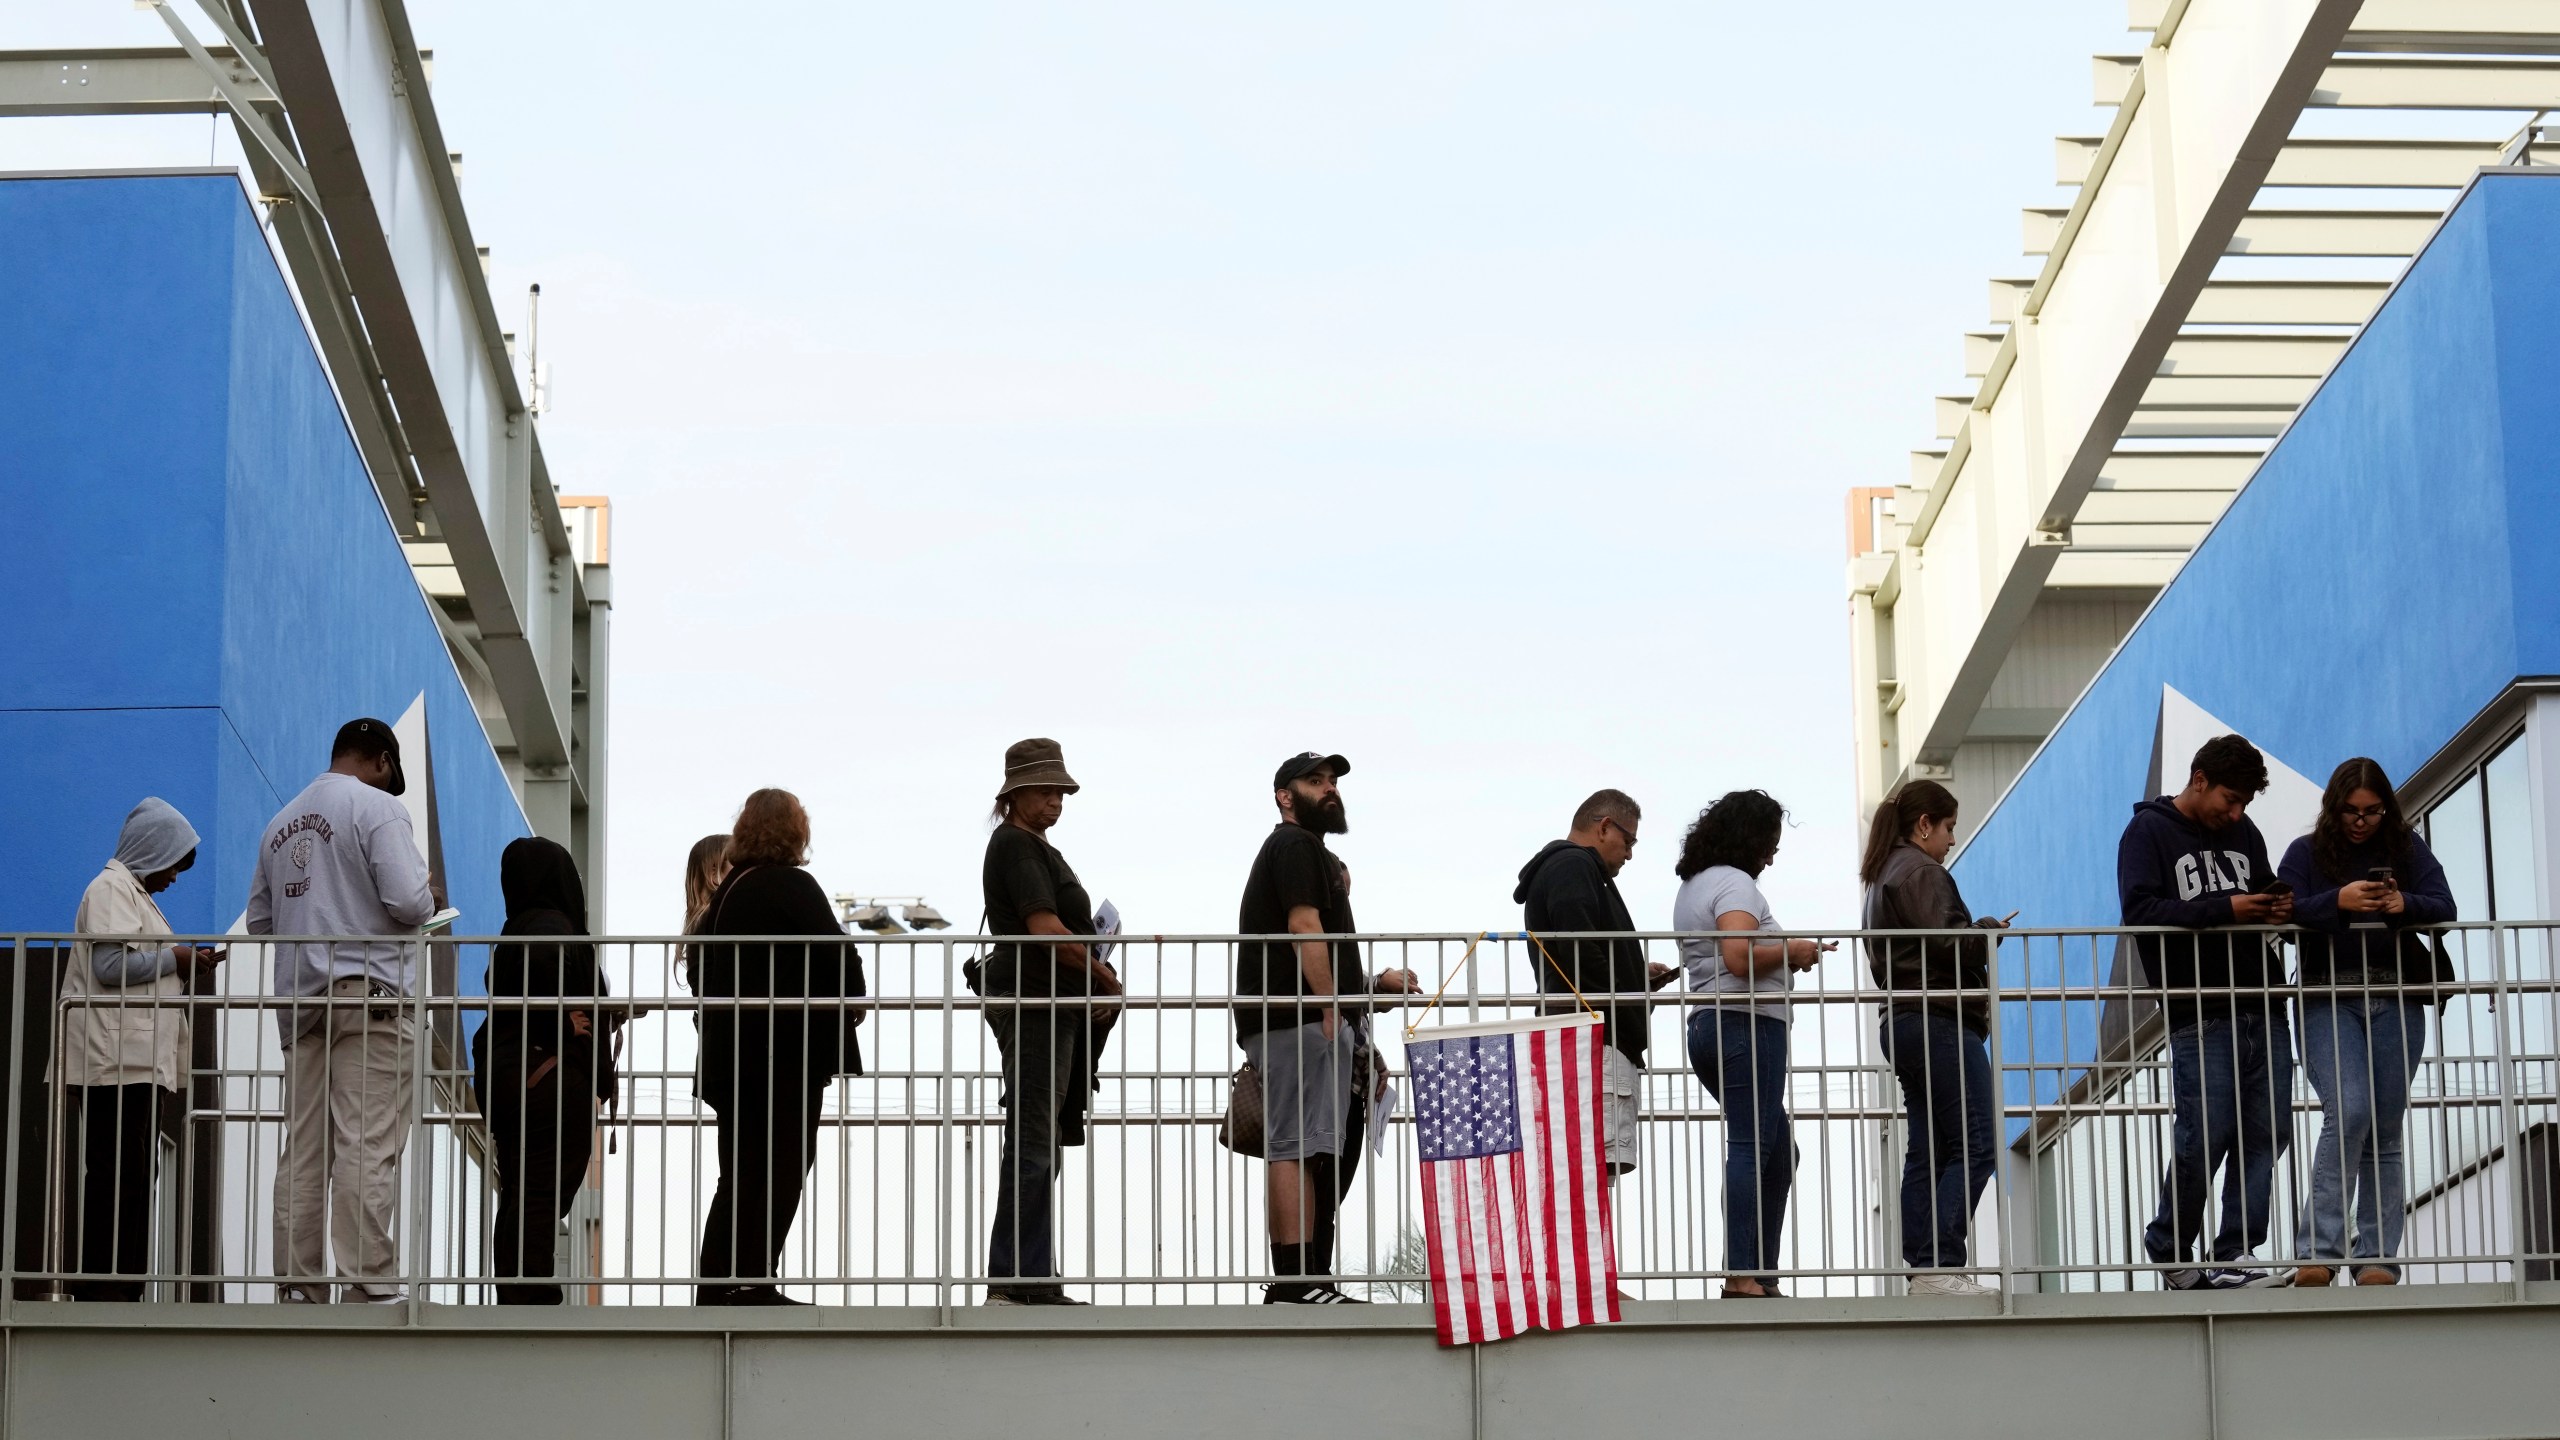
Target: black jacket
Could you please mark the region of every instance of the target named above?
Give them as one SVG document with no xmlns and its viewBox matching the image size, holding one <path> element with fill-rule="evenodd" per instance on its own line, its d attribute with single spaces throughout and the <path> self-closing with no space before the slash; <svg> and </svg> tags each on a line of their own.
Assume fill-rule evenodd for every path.
<svg viewBox="0 0 2560 1440">
<path fill-rule="evenodd" d="M 1626 905 L 1596 850 L 1565 839 L 1546 844 L 1521 870 L 1513 899 L 1524 907 L 1524 924 L 1531 932 L 1632 932 L 1635 928 Z M 1541 991 L 1554 994 L 1618 994 L 1639 998 L 1649 991 L 1648 967 L 1641 942 L 1629 936 L 1618 940 L 1544 940 L 1545 956 L 1535 957 Z M 1641 1068 L 1649 1043 L 1649 1009 L 1642 998 L 1594 1004 L 1602 1012 L 1607 1040 Z"/>
<path fill-rule="evenodd" d="M 706 998 L 771 997 L 812 1001 L 805 1005 L 739 1009 L 708 1008 L 702 1016 L 699 1091 L 716 1105 L 738 1094 L 741 1087 L 774 1084 L 822 1085 L 836 1074 L 863 1074 L 856 1030 L 863 1013 L 837 1002 L 868 993 L 862 962 L 818 882 L 801 867 L 774 864 L 751 864 L 732 870 L 714 896 L 700 930 L 704 936 L 811 936 L 810 944 L 705 941 L 699 947 L 698 993 Z"/>
<path fill-rule="evenodd" d="M 560 1008 L 494 1008 L 473 1039 L 474 1077 L 485 1099 L 492 1083 L 522 1089 L 548 1059 L 556 1061 L 564 1083 L 608 1100 L 614 1095 L 616 1078 L 607 1019 L 588 1007 L 588 1033 L 581 1035 Z M 582 880 L 567 849 L 539 836 L 513 840 L 502 852 L 500 880 L 508 914 L 501 933 L 508 936 L 585 937 L 590 932 Z M 492 948 L 487 989 L 491 997 L 600 996 L 608 993 L 593 944 L 581 939 L 575 943 L 501 943 Z"/>
<path fill-rule="evenodd" d="M 2120 840 L 2118 867 L 2122 924 L 2129 926 L 2175 926 L 2205 931 L 2234 924 L 2232 897 L 2265 891 L 2277 877 L 2259 830 L 2245 816 L 2219 832 L 2206 830 L 2179 811 L 2170 797 L 2158 797 L 2137 806 Z M 2281 999 L 2246 992 L 2283 983 L 2283 961 L 2269 934 L 2255 933 L 2184 937 L 2136 936 L 2135 944 L 2149 987 L 2168 992 L 2162 1000 L 2173 1028 L 2242 1008 L 2278 1005 Z M 2237 998 L 2223 987 L 2242 987 Z"/>
<path fill-rule="evenodd" d="M 1906 840 L 1890 851 L 1877 881 L 1865 887 L 1861 925 L 1868 930 L 1951 930 L 1975 925 L 1950 871 Z M 1988 988 L 1991 945 L 1987 936 L 1870 938 L 1866 942 L 1871 973 L 1877 985 L 1888 992 Z M 1989 1034 L 1990 1006 L 1988 995 L 1958 999 L 1891 998 L 1887 1011 L 1917 1011 L 1953 1017 L 1978 1034 Z"/>
</svg>

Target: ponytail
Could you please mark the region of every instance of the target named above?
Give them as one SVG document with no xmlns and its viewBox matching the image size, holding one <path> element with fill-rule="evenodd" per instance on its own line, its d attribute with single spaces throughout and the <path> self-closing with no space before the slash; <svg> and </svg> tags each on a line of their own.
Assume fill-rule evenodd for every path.
<svg viewBox="0 0 2560 1440">
<path fill-rule="evenodd" d="M 1957 800 L 1947 788 L 1936 781 L 1921 779 L 1903 783 L 1878 806 L 1873 816 L 1860 867 L 1861 883 L 1876 884 L 1894 847 L 1909 836 L 1923 820 L 1952 819 L 1958 812 Z"/>
</svg>

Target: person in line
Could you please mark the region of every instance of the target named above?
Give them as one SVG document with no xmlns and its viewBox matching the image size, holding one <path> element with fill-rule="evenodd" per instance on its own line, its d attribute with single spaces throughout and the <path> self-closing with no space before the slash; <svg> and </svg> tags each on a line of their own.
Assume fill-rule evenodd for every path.
<svg viewBox="0 0 2560 1440">
<path fill-rule="evenodd" d="M 868 993 L 863 967 L 821 885 L 806 872 L 811 823 L 799 799 L 788 791 L 766 787 L 748 796 L 735 822 L 728 851 L 730 866 L 697 933 L 707 936 L 806 936 L 809 942 L 705 942 L 697 982 L 704 998 L 801 1002 L 709 1009 L 702 1017 L 697 1094 L 715 1110 L 718 1181 L 706 1213 L 698 1271 L 697 1305 L 799 1306 L 772 1283 L 813 1163 L 822 1102 L 835 1076 L 863 1074 L 856 1027 L 862 1014 L 843 1002 Z"/>
<path fill-rule="evenodd" d="M 1931 996 L 1922 992 L 1988 991 L 1992 946 L 1978 937 L 1869 937 L 1868 960 L 1875 983 L 1887 993 L 1879 1042 L 1903 1090 L 1907 1120 L 1906 1151 L 1900 1195 L 1902 1249 L 1913 1295 L 1978 1296 L 1996 1293 L 1968 1276 L 1970 1222 L 1996 1165 L 1996 1088 L 1987 1043 L 1992 1018 L 1989 995 Z M 1958 806 L 1954 794 L 1933 780 L 1906 781 L 1875 811 L 1861 865 L 1862 927 L 1871 931 L 2005 928 L 1998 918 L 1972 918 L 1944 860 L 1955 842 Z"/>
<path fill-rule="evenodd" d="M 1796 973 L 1815 967 L 1831 942 L 1775 938 L 1691 939 L 1680 942 L 1692 990 L 1705 1001 L 1687 1020 L 1691 1067 L 1721 1107 L 1725 1137 L 1726 1299 L 1779 1297 L 1775 1274 L 1795 1162 L 1790 1117 L 1785 1105 L 1788 1065 L 1788 999 Z M 1757 789 L 1730 792 L 1701 812 L 1687 833 L 1674 870 L 1682 882 L 1674 901 L 1673 928 L 1683 933 L 1775 930 L 1779 926 L 1756 882 L 1779 851 L 1787 812 L 1774 798 Z"/>
<path fill-rule="evenodd" d="M 285 1062 L 286 1135 L 276 1184 L 274 1249 L 283 1303 L 329 1303 L 333 1287 L 319 1280 L 333 1251 L 348 1303 L 401 1304 L 394 1216 L 401 1190 L 401 1159 L 417 1096 L 412 1071 L 417 1034 L 408 1002 L 417 985 L 418 933 L 442 905 L 399 797 L 407 788 L 397 738 L 383 721 L 363 717 L 340 727 L 327 770 L 284 806 L 266 828 L 253 875 L 244 924 L 251 935 L 382 937 L 333 943 L 287 943 L 274 946 L 274 989 L 279 998 L 327 1002 L 289 1005 L 280 1016 Z"/>
<path fill-rule="evenodd" d="M 2145 1251 L 2172 1290 L 2258 1288 L 2280 1281 L 2274 1270 L 2239 1265 L 2267 1236 L 2275 1159 L 2289 1142 L 2292 1086 L 2290 1029 L 2280 996 L 2281 965 L 2268 935 L 2252 933 L 2189 938 L 2138 935 L 2133 942 L 2148 985 L 2162 995 L 2171 1059 L 2172 1141 L 2156 1215 L 2144 1232 Z M 2240 735 L 2210 739 L 2196 752 L 2183 790 L 2138 804 L 2119 841 L 2118 878 L 2123 925 L 2168 926 L 2197 931 L 2290 923 L 2292 896 L 2277 885 L 2262 836 L 2245 811 L 2269 783 L 2263 756 Z M 2198 1266 L 2189 1263 L 2200 1245 L 2210 1182 L 2217 1167 L 2224 1171 L 2220 1224 Z"/>
<path fill-rule="evenodd" d="M 726 832 L 703 836 L 691 847 L 687 858 L 684 883 L 685 912 L 682 933 L 687 936 L 697 935 L 713 899 L 730 868 L 728 856 L 730 837 Z M 688 990 L 695 989 L 699 961 L 695 946 L 686 945 L 679 956 L 679 978 Z"/>
<path fill-rule="evenodd" d="M 2409 1090 L 2424 1056 L 2434 984 L 2453 979 L 2449 963 L 2418 927 L 2446 925 L 2458 917 L 2444 869 L 2404 818 L 2395 789 L 2379 763 L 2360 756 L 2340 764 L 2328 781 L 2313 832 L 2291 843 L 2278 873 L 2295 891 L 2295 923 L 2301 927 L 2298 981 L 2302 1061 L 2324 1111 L 2303 1215 L 2297 1230 L 2296 1286 L 2327 1287 L 2352 1255 L 2359 1285 L 2396 1284 L 2406 1202 L 2402 1131 Z M 2352 1246 L 2346 1234 L 2349 1197 L 2356 1216 Z"/>
<path fill-rule="evenodd" d="M 554 1275 L 557 1230 L 585 1177 L 593 1154 L 597 1107 L 614 1096 L 616 1078 L 608 1023 L 596 1006 L 495 1006 L 472 1040 L 474 1086 L 490 1133 L 497 1194 L 492 1245 L 499 1304 L 564 1304 L 561 1287 L 537 1279 Z M 525 937 L 586 937 L 590 932 L 582 878 L 568 849 L 549 839 L 529 837 L 510 842 L 501 854 L 500 877 L 507 913 L 502 934 Z M 491 953 L 487 990 L 492 997 L 600 997 L 608 992 L 593 943 L 580 938 L 496 944 Z"/>
<path fill-rule="evenodd" d="M 1001 1058 L 1005 1124 L 988 1261 L 989 1305 L 1076 1305 L 1055 1278 L 1055 1204 L 1062 1145 L 1082 1145 L 1099 1048 L 1092 997 L 1123 993 L 1116 971 L 1082 943 L 1067 940 L 1046 946 L 996 945 L 975 978 L 980 993 L 996 1001 L 985 1012 Z M 1062 815 L 1064 799 L 1081 788 L 1065 768 L 1059 743 L 1036 737 L 1009 746 L 981 873 L 987 926 L 991 935 L 1090 936 L 1097 934 L 1090 895 L 1046 834 Z M 1004 999 L 1057 1000 L 1055 1006 L 1006 1006 Z"/>
<path fill-rule="evenodd" d="M 1268 1211 L 1273 1274 L 1264 1303 L 1361 1304 L 1330 1281 L 1303 1278 L 1331 1275 L 1338 1208 L 1343 1191 L 1337 1172 L 1352 1084 L 1353 1028 L 1340 1009 L 1348 996 L 1413 993 L 1417 982 L 1409 970 L 1388 970 L 1369 982 L 1354 941 L 1309 939 L 1239 944 L 1235 1020 L 1240 1046 L 1263 1079 Z M 1240 935 L 1350 936 L 1356 928 L 1343 882 L 1323 837 L 1348 832 L 1338 781 L 1350 768 L 1343 756 L 1308 751 L 1281 762 L 1272 784 L 1280 819 L 1256 855 L 1240 905 Z"/>
<path fill-rule="evenodd" d="M 158 797 L 147 797 L 125 817 L 113 855 L 83 893 L 72 926 L 82 936 L 112 937 L 76 941 L 60 987 L 61 1026 L 52 1076 L 65 1086 L 65 1211 L 72 1220 L 74 1268 L 86 1277 L 147 1274 L 159 1117 L 184 1089 L 191 1059 L 191 1017 L 183 996 L 207 991 L 225 952 L 209 947 L 152 944 L 140 937 L 170 936 L 172 928 L 152 897 L 169 889 L 194 864 L 200 838 L 180 812 Z M 140 1280 L 84 1278 L 67 1282 L 65 1294 L 79 1301 L 140 1301 L 146 1288 Z"/>
<path fill-rule="evenodd" d="M 1639 1084 L 1649 1047 L 1651 1010 L 1643 995 L 1678 978 L 1677 966 L 1649 963 L 1614 879 L 1633 856 L 1642 817 L 1638 804 L 1621 790 L 1603 789 L 1589 796 L 1574 812 L 1567 837 L 1549 842 L 1520 870 L 1513 900 L 1522 905 L 1525 929 L 1537 934 L 1612 933 L 1617 939 L 1542 940 L 1543 952 L 1532 955 L 1542 992 L 1567 997 L 1549 1010 L 1574 1014 L 1579 1008 L 1570 995 L 1629 997 L 1596 1002 L 1604 1024 L 1603 1093 L 1603 1153 L 1610 1184 L 1637 1166 L 1639 1155 Z"/>
</svg>

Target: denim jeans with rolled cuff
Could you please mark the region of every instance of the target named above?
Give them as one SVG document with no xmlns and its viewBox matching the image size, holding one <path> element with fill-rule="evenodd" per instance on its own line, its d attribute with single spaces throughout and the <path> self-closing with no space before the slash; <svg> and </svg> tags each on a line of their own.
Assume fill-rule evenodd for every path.
<svg viewBox="0 0 2560 1440">
<path fill-rule="evenodd" d="M 2411 1084 L 2424 1056 L 2429 1024 L 2426 1005 L 2391 992 L 2307 992 L 2300 1001 L 2302 1062 L 2323 1109 L 2322 1127 L 2312 1154 L 2305 1211 L 2297 1232 L 2297 1256 L 2307 1262 L 2386 1261 L 2400 1250 L 2405 1216 L 2404 1119 Z M 2352 1192 L 2356 1225 L 2351 1245 L 2347 1233 L 2347 1207 Z"/>
<path fill-rule="evenodd" d="M 1725 1137 L 1726 1268 L 1734 1277 L 1769 1281 L 1777 1264 L 1796 1154 L 1786 1102 L 1788 1063 L 1787 1019 L 1740 1008 L 1708 1008 L 1693 1011 L 1688 1022 L 1688 1049 L 1693 1070 L 1721 1107 Z"/>
</svg>

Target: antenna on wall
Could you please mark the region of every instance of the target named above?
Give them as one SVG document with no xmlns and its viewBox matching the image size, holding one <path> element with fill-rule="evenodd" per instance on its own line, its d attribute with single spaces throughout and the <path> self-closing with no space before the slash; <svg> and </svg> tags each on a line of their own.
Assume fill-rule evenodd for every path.
<svg viewBox="0 0 2560 1440">
<path fill-rule="evenodd" d="M 539 357 L 539 310 L 541 291 L 539 283 L 530 285 L 528 300 L 528 353 L 527 358 L 529 387 L 528 408 L 531 414 L 539 415 L 547 411 L 547 373 Z"/>
</svg>

